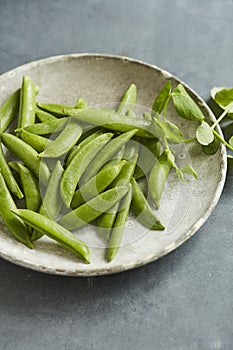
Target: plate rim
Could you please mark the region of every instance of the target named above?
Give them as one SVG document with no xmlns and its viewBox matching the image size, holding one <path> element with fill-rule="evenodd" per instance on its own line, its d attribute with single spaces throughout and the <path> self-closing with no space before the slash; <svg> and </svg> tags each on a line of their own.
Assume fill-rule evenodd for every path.
<svg viewBox="0 0 233 350">
<path fill-rule="evenodd" d="M 226 178 L 227 170 L 227 158 L 226 147 L 221 143 L 220 147 L 221 161 L 221 171 L 217 187 L 213 197 L 211 201 L 211 205 L 205 211 L 200 219 L 196 221 L 184 235 L 175 241 L 158 254 L 151 255 L 145 259 L 135 260 L 132 262 L 127 264 L 114 266 L 113 271 L 111 265 L 102 268 L 83 271 L 78 270 L 59 269 L 41 266 L 28 263 L 25 259 L 20 260 L 13 257 L 9 254 L 5 253 L 0 250 L 0 257 L 10 262 L 22 267 L 35 271 L 53 275 L 57 275 L 77 277 L 86 277 L 106 275 L 118 273 L 143 266 L 155 261 L 168 254 L 179 247 L 195 234 L 207 220 L 216 206 L 219 200 L 223 190 Z M 171 78 L 185 86 L 190 93 L 194 96 L 199 106 L 205 110 L 210 120 L 214 122 L 216 120 L 215 116 L 205 101 L 187 84 L 173 74 L 155 65 L 140 60 L 125 56 L 109 54 L 95 53 L 72 53 L 66 54 L 52 56 L 31 61 L 16 67 L 0 75 L 0 79 L 9 77 L 12 78 L 12 73 L 39 65 L 71 58 L 78 59 L 84 57 L 99 59 L 114 59 L 131 63 L 142 65 L 151 69 L 155 70 L 160 73 L 166 78 Z M 222 135 L 222 131 L 219 125 L 217 127 L 219 134 Z"/>
</svg>

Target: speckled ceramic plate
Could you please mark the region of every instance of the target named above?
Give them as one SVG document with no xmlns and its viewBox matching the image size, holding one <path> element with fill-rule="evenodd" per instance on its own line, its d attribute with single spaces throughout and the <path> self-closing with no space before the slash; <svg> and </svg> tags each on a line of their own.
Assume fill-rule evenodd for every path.
<svg viewBox="0 0 233 350">
<path fill-rule="evenodd" d="M 177 160 L 181 165 L 187 161 L 191 162 L 199 175 L 198 180 L 191 180 L 185 183 L 179 181 L 173 172 L 171 172 L 162 201 L 160 210 L 156 213 L 166 226 L 166 231 L 150 231 L 146 229 L 131 215 L 127 223 L 122 246 L 114 260 L 110 263 L 106 262 L 105 255 L 105 242 L 98 235 L 94 227 L 90 226 L 76 233 L 91 246 L 91 263 L 88 265 L 78 260 L 73 253 L 69 252 L 47 238 L 43 238 L 37 242 L 34 250 L 30 250 L 15 240 L 1 222 L 0 229 L 0 256 L 16 264 L 35 270 L 53 274 L 72 276 L 87 276 L 109 274 L 137 267 L 153 261 L 167 254 L 182 244 L 202 226 L 213 210 L 218 201 L 222 191 L 226 174 L 226 152 L 223 146 L 214 156 L 206 156 L 197 144 L 190 144 L 176 148 Z M 159 68 L 145 63 L 122 57 L 94 54 L 75 54 L 48 58 L 30 63 L 17 68 L 0 76 L 0 104 L 4 101 L 11 93 L 21 85 L 22 75 L 29 75 L 40 87 L 40 91 L 36 100 L 47 102 L 73 104 L 78 97 L 84 97 L 89 105 L 102 104 L 119 101 L 123 93 L 130 83 L 134 82 L 138 88 L 138 104 L 146 107 L 150 107 L 156 94 L 169 78 L 174 86 L 180 81 L 175 77 Z M 185 85 L 187 89 L 199 105 L 205 115 L 214 122 L 215 119 L 208 107 L 198 95 Z M 178 123 L 187 136 L 191 136 L 194 131 L 194 123 L 183 120 Z M 176 112 L 170 107 L 168 114 L 169 120 L 177 122 Z"/>
</svg>

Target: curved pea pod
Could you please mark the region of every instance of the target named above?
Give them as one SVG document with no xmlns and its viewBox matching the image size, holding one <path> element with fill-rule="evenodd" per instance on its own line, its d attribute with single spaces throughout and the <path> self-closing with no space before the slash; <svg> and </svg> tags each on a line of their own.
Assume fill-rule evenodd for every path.
<svg viewBox="0 0 233 350">
<path fill-rule="evenodd" d="M 82 133 L 82 126 L 78 125 L 77 121 L 71 118 L 70 120 L 70 117 L 65 127 L 61 132 L 58 137 L 54 140 L 49 140 L 49 141 L 46 147 L 43 152 L 39 154 L 40 157 L 49 158 L 57 158 L 64 154 L 66 154 L 76 143 L 80 137 Z"/>
<path fill-rule="evenodd" d="M 71 203 L 71 207 L 74 208 L 78 207 L 86 201 L 88 201 L 102 192 L 109 186 L 118 175 L 121 170 L 123 165 L 124 165 L 125 161 L 114 160 L 116 161 L 112 161 L 108 162 L 111 164 L 106 164 L 106 165 L 96 176 L 92 178 L 75 192 Z"/>
<path fill-rule="evenodd" d="M 112 158 L 122 147 L 124 145 L 136 134 L 137 130 L 132 130 L 130 131 L 122 134 L 109 142 L 99 153 L 90 164 L 83 175 L 82 180 L 81 178 L 81 183 L 85 183 L 87 181 L 92 177 L 96 175 L 100 168 L 108 161 L 112 159 Z"/>
<path fill-rule="evenodd" d="M 7 186 L 11 193 L 12 193 L 20 199 L 23 198 L 23 194 L 20 189 L 10 169 L 6 160 L 2 149 L 2 145 L 0 143 L 0 167 L 2 175 L 4 178 Z"/>
<path fill-rule="evenodd" d="M 33 228 L 37 230 L 43 235 L 45 235 L 61 244 L 63 246 L 74 252 L 77 256 L 79 258 L 83 260 L 88 263 L 90 263 L 90 252 L 88 246 L 81 240 L 77 238 L 70 232 L 63 227 L 56 223 L 52 220 L 40 214 L 27 209 L 18 209 L 16 210 L 12 210 L 12 212 L 23 220 L 27 224 Z"/>
<path fill-rule="evenodd" d="M 137 88 L 135 84 L 131 84 L 127 90 L 125 92 L 122 98 L 118 108 L 117 111 L 120 114 L 126 114 L 126 112 L 133 109 L 135 105 L 137 96 Z"/>
<path fill-rule="evenodd" d="M 25 127 L 24 130 L 33 134 L 40 135 L 46 135 L 51 134 L 62 131 L 64 128 L 68 120 L 67 118 L 60 118 L 62 119 L 57 119 L 53 121 L 44 122 L 42 123 L 38 123 Z M 23 129 L 21 128 L 19 128 L 15 130 L 15 132 L 19 132 Z"/>
<path fill-rule="evenodd" d="M 141 151 L 140 152 L 139 156 L 138 163 L 135 170 L 134 177 L 135 179 L 139 179 L 143 177 L 148 174 L 156 160 L 159 156 L 160 154 L 161 144 L 159 140 L 157 139 L 142 139 Z"/>
<path fill-rule="evenodd" d="M 36 87 L 32 81 L 29 76 L 24 76 L 22 80 L 22 84 L 20 92 L 20 104 L 19 113 L 18 124 L 18 128 L 23 128 L 27 126 L 35 123 L 35 119 L 36 97 L 36 91 L 37 93 Z"/>
<path fill-rule="evenodd" d="M 150 195 L 157 207 L 159 209 L 160 201 L 166 182 L 167 178 L 171 168 L 171 164 L 168 161 L 166 152 L 165 150 L 157 160 L 151 170 L 149 177 L 148 187 Z"/>
<path fill-rule="evenodd" d="M 131 181 L 133 193 L 132 202 L 132 208 L 135 213 L 137 216 L 137 218 L 142 224 L 150 229 L 155 230 L 164 230 L 165 228 L 161 223 L 152 210 L 141 189 L 137 182 L 133 177 Z"/>
<path fill-rule="evenodd" d="M 3 221 L 10 231 L 20 242 L 24 244 L 30 248 L 33 248 L 34 246 L 30 238 L 30 234 L 28 229 L 27 227 L 22 220 L 15 215 L 11 210 L 13 209 L 13 210 L 17 209 L 16 205 L 12 198 L 1 173 L 0 171 L 0 196 L 1 200 L 0 211 L 0 215 Z"/>
<path fill-rule="evenodd" d="M 42 152 L 45 148 L 49 140 L 45 137 L 39 135 L 33 134 L 23 129 L 20 132 L 20 138 L 34 149 L 38 152 Z"/>
<path fill-rule="evenodd" d="M 96 155 L 104 146 L 111 138 L 114 135 L 111 133 L 107 133 L 97 137 L 93 140 L 80 149 L 80 150 L 71 161 L 64 172 L 61 183 L 61 196 L 66 206 L 69 207 L 73 197 L 75 190 L 80 178 L 84 172 L 88 165 L 93 159 Z"/>
<path fill-rule="evenodd" d="M 5 101 L 0 108 L 0 131 L 1 133 L 5 131 L 19 112 L 20 96 L 20 89 L 18 89 L 10 96 Z"/>
<path fill-rule="evenodd" d="M 34 174 L 27 168 L 20 163 L 9 162 L 9 166 L 19 173 L 25 197 L 26 207 L 27 209 L 35 211 L 38 211 L 41 203 L 41 198 L 39 184 L 38 180 Z"/>
<path fill-rule="evenodd" d="M 37 106 L 41 109 L 46 111 L 57 117 L 63 117 L 68 115 L 63 111 L 66 109 L 78 109 L 75 105 L 75 107 L 67 105 L 55 104 L 37 103 Z"/>
<path fill-rule="evenodd" d="M 62 175 L 64 170 L 62 166 L 60 161 L 57 161 L 57 162 L 50 177 L 49 182 L 44 195 L 43 196 L 43 201 L 41 207 L 40 205 L 39 213 L 42 215 L 54 220 L 56 219 L 62 207 L 62 202 L 60 194 L 60 184 Z M 42 237 L 42 235 L 39 231 L 35 230 L 34 229 L 32 236 L 32 240 L 34 241 Z"/>
<path fill-rule="evenodd" d="M 78 144 L 74 146 L 72 150 L 70 152 L 67 158 L 66 162 L 66 166 L 68 166 L 71 161 L 75 156 L 81 149 L 83 147 L 88 143 L 104 133 L 103 130 L 98 128 L 98 130 L 92 133 L 87 132 L 87 133 L 84 134 L 88 134 L 86 138 L 83 138 L 83 135 L 80 138 Z"/>
<path fill-rule="evenodd" d="M 95 197 L 89 201 L 77 208 L 67 214 L 60 219 L 59 219 L 58 223 L 63 226 L 70 230 L 78 229 L 84 226 L 94 220 L 109 209 L 125 195 L 130 188 L 127 186 L 119 186 L 119 187 L 108 190 Z"/>
<path fill-rule="evenodd" d="M 127 132 L 132 130 L 137 129 L 137 136 L 145 137 L 154 138 L 152 125 L 150 121 L 148 121 L 138 118 L 130 118 L 125 115 L 122 115 L 109 108 L 93 108 L 77 109 L 72 107 L 64 106 L 64 108 L 60 108 L 60 115 L 73 117 L 80 121 L 94 125 L 101 126 L 110 130 L 121 132 Z M 48 111 L 51 112 L 57 108 L 57 105 L 47 104 L 39 104 L 39 107 Z"/>
<path fill-rule="evenodd" d="M 119 206 L 119 202 L 117 202 L 111 209 L 109 212 L 105 212 L 97 219 L 97 223 L 98 231 L 103 238 L 108 239 L 112 228 L 116 218 Z M 118 176 L 113 182 L 111 185 L 111 189 L 112 188 L 122 185 L 127 185 L 130 181 L 134 173 L 138 155 L 137 150 L 136 148 L 135 150 L 135 154 L 133 155 L 131 160 L 126 161 L 126 162 L 123 166 Z M 126 155 L 128 152 L 128 150 L 126 150 Z"/>
<path fill-rule="evenodd" d="M 50 174 L 49 170 L 47 166 L 44 162 L 44 161 L 39 159 L 38 154 L 32 147 L 19 138 L 11 134 L 9 134 L 3 133 L 1 137 L 2 141 L 6 147 L 22 161 L 28 169 L 29 169 L 39 178 L 43 185 L 47 185 Z"/>
<path fill-rule="evenodd" d="M 57 118 L 51 114 L 38 108 L 37 106 L 35 112 L 36 113 L 36 117 L 42 122 L 44 123 L 45 121 L 45 123 L 49 122 L 53 122 L 57 120 Z"/>
<path fill-rule="evenodd" d="M 126 195 L 122 200 L 120 206 L 121 204 L 121 208 L 120 210 L 117 214 L 111 233 L 111 235 L 108 243 L 107 252 L 108 261 L 112 261 L 118 251 L 119 250 L 123 235 L 130 208 L 132 196 L 132 190 L 130 189 Z"/>
</svg>

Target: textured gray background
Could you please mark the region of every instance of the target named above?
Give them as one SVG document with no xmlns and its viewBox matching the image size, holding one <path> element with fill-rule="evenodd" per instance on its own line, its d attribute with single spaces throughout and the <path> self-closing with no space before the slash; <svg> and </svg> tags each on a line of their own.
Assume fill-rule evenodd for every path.
<svg viewBox="0 0 233 350">
<path fill-rule="evenodd" d="M 75 279 L 45 275 L 21 268 L 0 259 L 0 349 L 10 350 L 69 349 L 130 349 L 155 350 L 233 349 L 233 253 L 232 244 L 233 170 L 230 169 L 222 197 L 214 212 L 202 229 L 191 239 L 176 251 L 156 262 L 139 269 L 116 275 L 91 279 Z M 0 0 L 0 73 L 32 60 L 53 55 L 77 52 L 97 52 L 128 55 L 157 65 L 180 77 L 198 92 L 206 101 L 211 87 L 224 85 L 233 86 L 233 0 L 227 0 L 94 0 L 56 0 Z"/>
</svg>

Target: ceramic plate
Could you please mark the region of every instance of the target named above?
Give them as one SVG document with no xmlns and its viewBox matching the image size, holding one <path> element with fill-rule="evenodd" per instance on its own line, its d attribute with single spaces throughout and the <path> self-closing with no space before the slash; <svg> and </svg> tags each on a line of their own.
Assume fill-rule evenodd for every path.
<svg viewBox="0 0 233 350">
<path fill-rule="evenodd" d="M 205 222 L 213 210 L 218 201 L 222 191 L 226 174 L 226 152 L 224 147 L 220 147 L 219 151 L 213 156 L 206 156 L 198 145 L 192 143 L 185 146 L 178 146 L 176 150 L 177 162 L 185 164 L 190 161 L 199 175 L 199 179 L 186 182 L 179 181 L 172 170 L 163 197 L 160 209 L 157 214 L 166 227 L 166 231 L 150 231 L 139 224 L 132 213 L 128 219 L 122 245 L 114 260 L 110 263 L 106 262 L 105 255 L 105 242 L 97 233 L 94 227 L 88 226 L 76 233 L 80 237 L 88 243 L 91 248 L 91 263 L 88 265 L 78 260 L 73 253 L 66 250 L 47 238 L 43 238 L 37 242 L 34 250 L 30 250 L 19 243 L 11 236 L 2 223 L 0 227 L 0 256 L 16 264 L 35 270 L 53 274 L 72 276 L 87 276 L 109 274 L 131 269 L 151 262 L 167 254 L 182 244 L 196 232 Z M 119 101 L 126 88 L 133 82 L 138 86 L 138 104 L 145 107 L 150 107 L 156 94 L 169 78 L 174 86 L 180 82 L 176 77 L 157 67 L 127 58 L 114 56 L 94 54 L 72 54 L 44 59 L 21 66 L 0 76 L 0 104 L 15 90 L 20 87 L 22 75 L 29 75 L 41 89 L 37 97 L 38 101 L 68 104 L 74 104 L 78 97 L 84 97 L 89 105 L 103 104 Z M 168 112 L 168 117 L 170 121 L 178 122 L 187 137 L 193 135 L 196 124 L 177 117 L 175 112 L 171 107 Z M 188 91 L 198 104 L 207 118 L 214 121 L 214 116 L 203 100 L 185 84 Z"/>
</svg>

